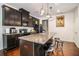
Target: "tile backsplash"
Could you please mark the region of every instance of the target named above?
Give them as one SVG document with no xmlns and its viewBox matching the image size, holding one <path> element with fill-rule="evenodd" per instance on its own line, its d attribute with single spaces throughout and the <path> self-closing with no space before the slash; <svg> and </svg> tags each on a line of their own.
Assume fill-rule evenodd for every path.
<svg viewBox="0 0 79 59">
<path fill-rule="evenodd" d="M 2 28 L 2 32 L 5 33 L 6 33 L 6 29 L 10 29 L 12 27 L 16 28 L 17 32 L 18 33 L 19 33 L 19 29 L 27 29 L 27 32 L 29 32 L 34 28 L 32 27 L 23 27 L 11 26 L 3 26 Z"/>
</svg>

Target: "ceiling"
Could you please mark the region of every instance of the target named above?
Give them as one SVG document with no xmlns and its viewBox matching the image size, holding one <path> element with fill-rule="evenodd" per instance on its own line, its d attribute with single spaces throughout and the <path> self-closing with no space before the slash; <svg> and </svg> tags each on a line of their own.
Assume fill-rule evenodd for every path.
<svg viewBox="0 0 79 59">
<path fill-rule="evenodd" d="M 79 5 L 78 3 L 8 3 L 10 5 L 16 8 L 20 9 L 19 8 L 23 8 L 30 12 L 31 15 L 33 15 L 39 18 L 44 17 L 40 15 L 40 11 L 43 5 L 43 9 L 45 10 L 45 13 L 47 9 L 49 9 L 49 7 L 52 7 L 52 11 L 51 11 L 51 14 L 63 13 L 71 11 Z M 59 12 L 56 11 L 59 10 Z M 48 5 L 49 7 L 46 6 Z M 46 9 L 46 8 L 48 8 Z"/>
</svg>

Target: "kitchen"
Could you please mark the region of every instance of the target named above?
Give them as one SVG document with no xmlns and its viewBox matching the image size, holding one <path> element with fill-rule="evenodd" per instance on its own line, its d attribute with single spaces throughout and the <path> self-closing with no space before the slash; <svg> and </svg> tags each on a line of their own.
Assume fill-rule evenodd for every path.
<svg viewBox="0 0 79 59">
<path fill-rule="evenodd" d="M 75 30 L 71 28 L 73 28 L 73 22 L 74 20 L 72 19 L 76 19 L 77 16 L 76 11 L 78 4 L 74 3 L 70 5 L 73 7 L 69 9 L 67 13 L 65 12 L 60 12 L 59 10 L 57 11 L 61 13 L 60 14 L 60 15 L 64 15 L 65 16 L 61 16 L 62 20 L 64 18 L 68 20 L 64 20 L 66 21 L 64 22 L 68 24 L 60 25 L 56 25 L 55 27 L 55 16 L 52 17 L 51 15 L 52 13 L 55 14 L 51 11 L 53 10 L 54 11 L 55 9 L 56 5 L 55 7 L 56 4 L 52 3 L 53 4 L 47 3 L 49 4 L 37 4 L 39 3 L 35 4 L 35 5 L 33 4 L 29 3 L 31 4 L 24 3 L 26 4 L 10 3 L 6 3 L 8 4 L 3 4 L 1 5 L 2 7 L 1 6 L 2 10 L 2 30 L 3 46 L 3 50 L 2 52 L 5 57 L 4 53 L 5 55 L 9 50 L 13 50 L 17 48 L 19 48 L 20 52 L 19 53 L 20 56 L 46 56 L 52 53 L 52 55 L 54 50 L 47 52 L 47 51 L 49 48 L 52 42 L 53 37 L 54 39 L 61 39 L 61 42 L 59 41 L 56 42 L 57 44 L 60 43 L 62 47 L 63 45 L 63 41 L 73 42 L 73 30 Z M 43 18 L 42 15 L 40 17 L 37 13 L 39 13 L 41 9 L 45 9 L 47 14 L 47 18 L 44 18 L 46 14 L 45 14 Z M 36 7 L 37 9 L 37 10 L 33 10 L 35 9 L 32 10 L 32 6 L 33 7 L 36 5 L 38 5 L 38 6 L 36 6 Z M 59 33 L 58 37 L 56 37 L 54 38 L 54 35 Z M 75 42 L 78 40 L 74 40 L 76 45 L 79 46 L 78 43 Z M 70 6 L 67 4 L 65 4 L 65 6 L 63 8 L 66 6 Z M 66 32 L 68 31 L 69 33 L 67 34 Z M 34 11 L 34 14 L 31 13 Z M 61 18 L 59 17 L 58 17 L 59 20 Z M 25 6 L 23 5 L 27 5 L 27 7 Z M 40 8 L 38 8 L 37 7 L 40 6 Z M 55 15 L 59 15 L 59 13 L 57 14 Z M 48 14 L 50 14 L 50 18 L 49 16 Z M 35 16 L 36 15 L 38 15 L 38 16 L 39 17 Z M 77 12 L 79 12 L 78 9 Z M 53 27 L 51 26 L 52 24 L 53 26 Z M 16 54 L 16 53 L 17 52 L 13 53 Z M 39 11 L 39 12 L 38 11 L 36 11 L 39 10 Z M 74 53 L 73 55 L 75 55 Z M 79 55 L 78 53 L 77 55 Z M 52 6 L 54 7 L 51 7 Z M 73 17 L 74 16 L 76 17 Z M 62 27 L 59 27 L 60 26 Z M 67 36 L 64 36 L 65 35 Z M 70 35 L 72 36 L 69 36 Z M 79 52 L 79 49 L 78 50 Z"/>
<path fill-rule="evenodd" d="M 25 36 L 33 34 L 33 32 L 36 33 L 41 33 L 42 32 L 42 28 L 43 27 L 39 26 L 39 19 L 31 16 L 29 15 L 30 13 L 24 9 L 22 8 L 21 8 L 18 10 L 10 6 L 4 5 L 2 5 L 2 12 L 3 18 L 2 22 L 3 30 L 3 45 L 4 53 L 6 51 L 7 52 L 9 50 L 19 47 L 19 43 L 20 45 L 18 37 Z"/>
</svg>

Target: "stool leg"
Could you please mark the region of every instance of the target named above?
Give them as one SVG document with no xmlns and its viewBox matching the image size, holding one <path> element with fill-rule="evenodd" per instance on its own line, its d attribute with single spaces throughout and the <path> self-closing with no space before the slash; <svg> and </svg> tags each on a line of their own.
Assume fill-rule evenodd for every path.
<svg viewBox="0 0 79 59">
<path fill-rule="evenodd" d="M 4 56 L 7 56 L 7 51 L 5 50 L 3 50 Z"/>
<path fill-rule="evenodd" d="M 45 52 L 45 56 L 49 55 L 48 54 L 48 52 Z"/>
<path fill-rule="evenodd" d="M 54 55 L 54 51 L 52 51 L 53 56 Z"/>
</svg>

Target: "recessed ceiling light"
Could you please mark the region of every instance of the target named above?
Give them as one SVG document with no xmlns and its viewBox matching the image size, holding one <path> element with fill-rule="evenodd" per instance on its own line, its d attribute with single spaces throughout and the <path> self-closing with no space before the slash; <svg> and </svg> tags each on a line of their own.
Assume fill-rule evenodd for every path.
<svg viewBox="0 0 79 59">
<path fill-rule="evenodd" d="M 59 5 L 59 3 L 55 3 L 55 5 Z"/>
<path fill-rule="evenodd" d="M 59 11 L 61 10 L 57 9 L 57 13 L 61 12 Z"/>
</svg>

